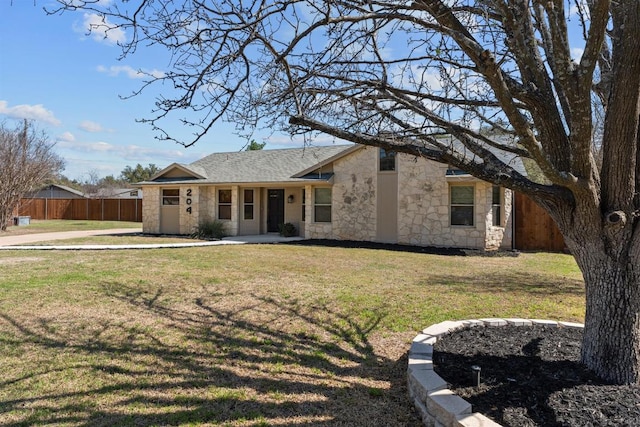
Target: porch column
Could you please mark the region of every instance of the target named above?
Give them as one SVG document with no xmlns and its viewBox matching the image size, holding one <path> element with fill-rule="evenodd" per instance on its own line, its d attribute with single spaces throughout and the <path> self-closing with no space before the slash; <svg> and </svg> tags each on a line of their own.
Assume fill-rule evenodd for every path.
<svg viewBox="0 0 640 427">
<path fill-rule="evenodd" d="M 240 208 L 241 202 L 242 202 L 240 197 L 239 186 L 236 185 L 231 187 L 231 201 L 232 199 L 231 208 L 231 220 L 229 226 L 229 231 L 232 236 L 237 236 L 239 232 L 239 221 L 241 209 Z"/>
</svg>

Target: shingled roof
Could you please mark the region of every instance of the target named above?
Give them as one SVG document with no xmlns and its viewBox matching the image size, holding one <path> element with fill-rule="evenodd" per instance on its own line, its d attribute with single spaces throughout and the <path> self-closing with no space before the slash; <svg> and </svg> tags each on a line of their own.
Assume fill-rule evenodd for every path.
<svg viewBox="0 0 640 427">
<path fill-rule="evenodd" d="M 284 149 L 244 151 L 221 153 L 215 153 L 187 165 L 181 164 L 173 164 L 166 168 L 149 181 L 140 184 L 163 183 L 197 183 L 206 184 L 239 183 L 298 182 L 307 179 L 303 174 L 320 167 L 358 148 L 355 144 Z M 192 176 L 178 176 L 167 174 L 168 170 L 179 168 L 185 173 L 192 172 Z"/>
</svg>

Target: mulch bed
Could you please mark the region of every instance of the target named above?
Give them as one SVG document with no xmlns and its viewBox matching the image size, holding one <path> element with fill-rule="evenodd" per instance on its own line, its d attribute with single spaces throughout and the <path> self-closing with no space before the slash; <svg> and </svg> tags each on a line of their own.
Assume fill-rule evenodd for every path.
<svg viewBox="0 0 640 427">
<path fill-rule="evenodd" d="M 488 251 L 477 249 L 452 248 L 429 246 L 418 246 L 402 244 L 395 244 L 364 241 L 321 239 L 306 239 L 304 240 L 287 242 L 284 244 L 304 246 L 314 246 L 333 247 L 363 249 L 373 249 L 414 253 L 418 253 L 447 256 L 475 256 L 498 257 L 514 257 L 518 256 L 520 252 L 516 250 L 500 250 Z"/>
<path fill-rule="evenodd" d="M 503 426 L 519 427 L 540 426 L 548 427 L 559 426 L 640 426 L 640 386 L 619 386 L 607 384 L 578 362 L 582 335 L 582 329 L 535 326 L 503 326 L 466 328 L 440 337 L 434 347 L 434 364 L 436 372 L 448 382 L 452 391 L 472 404 L 473 411 L 482 413 Z M 477 388 L 473 383 L 471 365 L 481 366 L 481 385 Z"/>
</svg>

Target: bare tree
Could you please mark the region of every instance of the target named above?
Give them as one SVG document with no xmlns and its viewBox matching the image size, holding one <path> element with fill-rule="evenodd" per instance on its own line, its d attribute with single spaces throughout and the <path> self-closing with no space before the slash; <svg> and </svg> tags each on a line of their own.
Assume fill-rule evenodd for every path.
<svg viewBox="0 0 640 427">
<path fill-rule="evenodd" d="M 634 0 L 423 0 L 408 1 L 363 0 L 215 0 L 138 0 L 106 2 L 74 0 L 58 0 L 62 9 L 94 11 L 104 18 L 92 31 L 125 31 L 124 57 L 149 44 L 167 47 L 172 59 L 170 70 L 163 76 L 150 76 L 140 91 L 165 83 L 153 116 L 146 119 L 159 133 L 160 140 L 173 140 L 161 127 L 177 117 L 195 130 L 194 138 L 185 145 L 197 142 L 219 119 L 237 123 L 240 130 L 260 125 L 307 135 L 320 132 L 357 143 L 381 147 L 450 164 L 479 178 L 527 194 L 548 211 L 558 225 L 586 280 L 586 321 L 581 361 L 605 378 L 621 383 L 640 383 L 640 161 L 639 140 L 640 92 L 640 1 Z M 604 114 L 600 149 L 602 162 L 595 161 L 593 100 L 602 102 Z M 513 165 L 517 159 L 528 159 L 542 171 L 544 180 L 522 176 Z M 572 55 L 572 47 L 582 51 Z"/>
<path fill-rule="evenodd" d="M 32 124 L 26 121 L 23 125 L 10 130 L 5 123 L 0 124 L 0 231 L 6 231 L 12 216 L 14 209 L 18 206 L 20 199 L 28 193 L 34 190 L 48 179 L 52 178 L 63 169 L 64 163 L 53 151 L 53 146 L 44 134 L 37 133 Z"/>
</svg>

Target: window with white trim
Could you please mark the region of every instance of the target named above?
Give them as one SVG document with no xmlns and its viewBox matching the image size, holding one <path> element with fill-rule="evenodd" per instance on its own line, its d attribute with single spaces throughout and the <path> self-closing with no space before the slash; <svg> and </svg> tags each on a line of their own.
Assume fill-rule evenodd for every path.
<svg viewBox="0 0 640 427">
<path fill-rule="evenodd" d="M 218 219 L 223 220 L 231 220 L 231 190 L 230 189 L 226 190 L 218 190 Z"/>
<path fill-rule="evenodd" d="M 474 224 L 475 189 L 473 185 L 450 185 L 450 224 L 453 226 L 473 226 Z"/>
<path fill-rule="evenodd" d="M 331 188 L 314 188 L 314 218 L 315 222 L 331 222 L 331 200 L 332 196 L 331 192 Z"/>
</svg>

